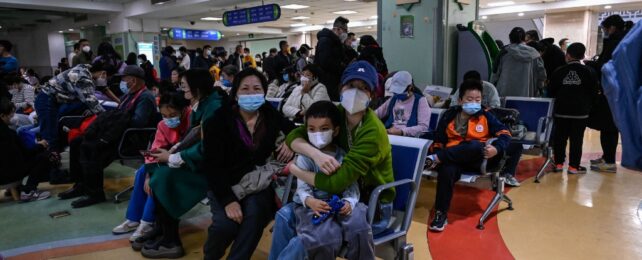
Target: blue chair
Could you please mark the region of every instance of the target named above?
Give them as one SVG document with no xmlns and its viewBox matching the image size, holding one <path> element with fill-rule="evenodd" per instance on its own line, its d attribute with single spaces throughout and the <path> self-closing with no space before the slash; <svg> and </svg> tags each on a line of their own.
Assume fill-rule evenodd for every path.
<svg viewBox="0 0 642 260">
<path fill-rule="evenodd" d="M 504 107 L 518 110 L 520 113 L 520 119 L 526 127 L 527 131 L 524 139 L 520 140 L 513 140 L 513 142 L 521 144 L 530 148 L 539 148 L 542 156 L 546 158 L 546 162 L 542 165 L 535 178 L 537 184 L 545 171 L 546 167 L 553 163 L 553 155 L 552 148 L 549 144 L 553 125 L 553 118 L 552 118 L 554 99 L 548 98 L 509 97 L 506 97 L 504 101 Z"/>
<path fill-rule="evenodd" d="M 266 102 L 267 100 L 274 108 L 278 110 L 281 106 L 284 100 L 282 99 L 284 98 L 266 98 Z"/>
<path fill-rule="evenodd" d="M 438 123 L 441 118 L 441 117 L 446 110 L 447 109 L 431 108 L 431 113 L 429 125 L 428 130 L 430 132 L 432 132 L 436 130 Z"/>
</svg>

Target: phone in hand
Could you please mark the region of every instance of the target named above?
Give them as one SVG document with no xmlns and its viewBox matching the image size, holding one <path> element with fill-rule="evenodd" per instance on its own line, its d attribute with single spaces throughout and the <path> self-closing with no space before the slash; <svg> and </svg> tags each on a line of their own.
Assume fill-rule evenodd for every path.
<svg viewBox="0 0 642 260">
<path fill-rule="evenodd" d="M 139 153 L 145 157 L 150 157 L 152 153 L 152 151 L 150 150 L 139 150 Z"/>
</svg>

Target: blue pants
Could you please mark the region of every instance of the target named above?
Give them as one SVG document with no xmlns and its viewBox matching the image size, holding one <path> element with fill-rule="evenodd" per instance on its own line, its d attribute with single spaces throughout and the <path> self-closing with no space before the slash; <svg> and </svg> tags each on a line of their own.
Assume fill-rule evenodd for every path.
<svg viewBox="0 0 642 260">
<path fill-rule="evenodd" d="M 58 123 L 59 117 L 70 115 L 80 115 L 86 109 L 86 105 L 80 102 L 62 104 L 58 104 L 55 99 L 41 91 L 36 97 L 34 104 L 35 109 L 37 113 L 41 136 L 49 143 L 50 149 L 51 151 L 62 152 L 64 147 L 60 142 L 60 133 Z"/>
<path fill-rule="evenodd" d="M 522 152 L 523 152 L 523 148 L 522 144 L 518 143 L 511 143 L 507 148 L 505 152 L 507 158 L 501 173 L 505 175 L 510 175 L 514 177 L 515 176 L 517 167 L 521 158 Z"/>
<path fill-rule="evenodd" d="M 154 213 L 155 209 L 155 204 L 153 198 L 145 193 L 144 188 L 145 176 L 146 178 L 145 166 L 143 165 L 137 170 L 134 183 L 134 188 L 131 196 L 126 214 L 126 219 L 136 222 L 140 222 L 142 220 L 148 222 L 155 222 L 155 217 Z"/>
</svg>

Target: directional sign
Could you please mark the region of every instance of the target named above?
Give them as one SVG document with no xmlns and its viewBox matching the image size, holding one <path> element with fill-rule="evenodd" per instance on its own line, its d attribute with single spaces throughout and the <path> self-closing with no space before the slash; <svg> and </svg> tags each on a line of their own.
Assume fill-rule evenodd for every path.
<svg viewBox="0 0 642 260">
<path fill-rule="evenodd" d="M 180 40 L 206 40 L 217 41 L 221 39 L 221 34 L 219 31 L 211 30 L 197 30 L 178 28 L 172 28 L 169 32 L 169 37 L 173 39 Z"/>
<path fill-rule="evenodd" d="M 234 26 L 257 23 L 267 22 L 271 21 L 275 21 L 279 19 L 281 15 L 281 10 L 278 4 L 268 4 L 270 5 L 265 5 L 242 9 L 228 11 L 223 14 L 223 24 L 226 26 Z"/>
</svg>

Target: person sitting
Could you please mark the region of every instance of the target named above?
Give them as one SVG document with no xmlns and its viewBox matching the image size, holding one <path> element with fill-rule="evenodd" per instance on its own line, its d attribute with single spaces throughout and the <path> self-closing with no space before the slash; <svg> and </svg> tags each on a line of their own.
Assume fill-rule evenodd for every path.
<svg viewBox="0 0 642 260">
<path fill-rule="evenodd" d="M 230 92 L 235 75 L 238 74 L 239 71 L 237 67 L 233 65 L 227 65 L 222 68 L 220 75 L 220 81 L 215 82 L 215 86 L 219 86 L 220 87 L 228 93 Z"/>
<path fill-rule="evenodd" d="M 39 140 L 34 148 L 28 149 L 23 143 L 15 131 L 9 128 L 8 125 L 16 110 L 15 105 L 6 97 L 0 98 L 0 140 L 2 140 L 2 146 L 0 153 L 2 173 L 0 173 L 0 185 L 3 185 L 18 182 L 22 183 L 23 177 L 28 177 L 26 185 L 18 186 L 17 190 L 20 192 L 20 201 L 27 202 L 46 199 L 50 197 L 50 192 L 38 190 L 37 187 L 40 182 L 47 180 L 50 166 L 49 156 L 46 150 L 48 143 L 44 140 Z"/>
<path fill-rule="evenodd" d="M 155 205 L 149 184 L 150 177 L 143 165 L 136 173 L 133 191 L 130 198 L 126 214 L 126 220 L 112 230 L 113 234 L 118 235 L 136 231 L 128 238 L 132 242 L 152 229 L 152 224 L 155 220 Z M 158 123 L 154 140 L 149 151 L 153 151 L 159 148 L 169 149 L 178 142 L 181 137 L 185 136 L 189 125 L 189 116 L 191 111 L 188 107 L 189 101 L 184 98 L 182 94 L 177 93 L 167 92 L 161 96 L 159 107 L 163 120 Z M 149 164 L 158 162 L 154 158 L 149 156 L 145 158 L 145 164 Z"/>
<path fill-rule="evenodd" d="M 317 65 L 312 64 L 304 66 L 300 78 L 301 84 L 294 89 L 283 106 L 283 114 L 292 120 L 301 123 L 304 114 L 309 107 L 316 102 L 321 101 L 329 101 L 330 99 L 325 86 L 317 80 L 319 79 L 321 73 L 320 69 Z"/>
<path fill-rule="evenodd" d="M 305 255 L 298 257 L 293 256 L 292 252 L 303 252 L 298 248 L 287 247 L 279 254 L 278 259 L 335 259 L 345 240 L 348 247 L 347 259 L 374 259 L 374 247 L 371 234 L 371 228 L 366 218 L 366 212 L 367 208 L 363 203 L 359 203 L 360 196 L 357 182 L 353 183 L 340 193 L 342 206 L 336 218 L 329 204 L 333 194 L 311 186 L 301 180 L 297 180 L 297 187 L 296 194 L 293 200 L 296 204 L 294 208 L 297 221 L 296 227 L 298 239 L 290 244 L 295 245 L 301 245 L 297 241 L 301 241 L 305 248 Z M 313 104 L 305 114 L 309 143 L 324 153 L 332 156 L 341 164 L 346 151 L 337 146 L 341 123 L 339 110 L 331 101 L 320 101 Z M 302 170 L 313 172 L 317 174 L 323 174 L 313 160 L 303 155 L 298 155 L 295 165 Z M 323 214 L 333 214 L 327 219 L 320 223 L 315 223 Z"/>
<path fill-rule="evenodd" d="M 488 168 L 497 167 L 511 139 L 510 131 L 490 113 L 482 109 L 481 105 L 483 88 L 481 82 L 477 80 L 467 80 L 462 83 L 459 89 L 459 102 L 463 105 L 450 108 L 445 112 L 438 124 L 433 145 L 433 153 L 426 158 L 426 166 L 430 169 L 436 168 L 438 172 L 437 183 L 437 192 L 435 202 L 435 216 L 429 227 L 433 231 L 442 232 L 447 224 L 447 214 L 453 194 L 454 184 L 460 179 L 462 172 L 467 171 L 478 172 L 483 159 L 488 159 Z M 486 143 L 486 141 L 494 137 L 498 139 L 493 143 Z"/>
<path fill-rule="evenodd" d="M 374 95 L 378 77 L 377 73 L 373 66 L 364 61 L 357 61 L 348 66 L 341 78 L 341 85 L 340 126 L 338 140 L 338 146 L 347 151 L 341 164 L 332 156 L 326 154 L 308 143 L 307 127 L 303 126 L 296 129 L 287 137 L 286 142 L 296 152 L 314 160 L 324 174 L 317 174 L 302 170 L 295 165 L 289 165 L 290 173 L 306 183 L 320 189 L 334 194 L 338 194 L 356 181 L 360 181 L 361 202 L 368 203 L 371 191 L 377 186 L 394 181 L 392 166 L 392 158 L 391 147 L 385 128 L 374 112 L 366 106 Z M 276 215 L 271 249 L 269 259 L 277 259 L 283 250 L 287 247 L 294 247 L 295 255 L 302 256 L 303 246 L 300 240 L 290 241 L 296 236 L 294 207 L 294 203 L 288 203 L 279 210 Z M 395 189 L 387 189 L 382 192 L 378 204 L 372 229 L 372 235 L 382 233 L 388 226 L 392 213 L 392 205 L 395 195 Z"/>
<path fill-rule="evenodd" d="M 204 137 L 205 169 L 208 174 L 208 183 L 211 191 L 208 195 L 210 202 L 212 217 L 212 223 L 208 229 L 208 237 L 204 247 L 204 259 L 221 259 L 226 253 L 227 248 L 233 243 L 228 256 L 229 259 L 250 259 L 258 244 L 264 229 L 270 222 L 276 210 L 275 195 L 274 191 L 269 185 L 273 172 L 268 172 L 267 181 L 251 186 L 240 185 L 246 176 L 257 171 L 257 167 L 266 165 L 272 154 L 279 154 L 273 157 L 281 162 L 289 162 L 293 156 L 293 152 L 284 144 L 277 146 L 277 138 L 288 134 L 294 128 L 294 124 L 277 112 L 270 104 L 265 102 L 265 93 L 267 89 L 267 81 L 261 73 L 249 67 L 236 75 L 229 100 L 217 111 L 215 117 L 207 123 L 204 129 Z M 245 187 L 253 189 L 248 191 Z"/>
<path fill-rule="evenodd" d="M 282 98 L 286 100 L 299 83 L 299 78 L 300 74 L 297 71 L 295 66 L 290 66 L 281 71 L 282 79 L 283 83 L 279 85 L 280 80 L 275 80 L 268 86 L 268 90 L 266 96 L 268 98 Z"/>
<path fill-rule="evenodd" d="M 147 127 L 155 125 L 156 113 L 157 109 L 153 94 L 144 86 L 144 72 L 138 65 L 129 65 L 124 70 L 122 77 L 127 86 L 127 93 L 122 97 L 123 101 L 115 112 L 98 116 L 82 137 L 76 138 L 71 142 L 70 159 L 70 172 L 72 179 L 76 182 L 72 188 L 58 195 L 60 199 L 69 199 L 84 196 L 72 203 L 72 208 L 80 208 L 106 201 L 103 189 L 103 171 L 117 156 L 117 142 L 127 127 Z"/>
<path fill-rule="evenodd" d="M 479 72 L 474 70 L 472 70 L 465 73 L 463 77 L 464 81 L 469 80 L 477 80 L 482 82 L 483 89 L 482 96 L 482 106 L 488 108 L 496 108 L 501 106 L 500 101 L 499 95 L 494 85 L 490 82 L 481 80 L 481 76 Z M 459 105 L 458 99 L 459 95 L 459 90 L 458 88 L 451 99 L 450 107 L 453 107 Z"/>
<path fill-rule="evenodd" d="M 12 96 L 11 102 L 16 106 L 16 113 L 24 114 L 28 114 L 33 111 L 33 106 L 35 99 L 35 94 L 34 87 L 24 82 L 16 72 L 5 75 L 4 80 L 6 85 L 9 86 L 9 91 Z"/>
<path fill-rule="evenodd" d="M 428 131 L 431 113 L 431 109 L 421 91 L 414 86 L 411 74 L 406 71 L 398 71 L 386 82 L 390 82 L 390 91 L 394 95 L 380 106 L 376 111 L 377 116 L 381 119 L 387 129 L 387 133 L 391 135 L 396 135 L 417 137 Z"/>
</svg>

